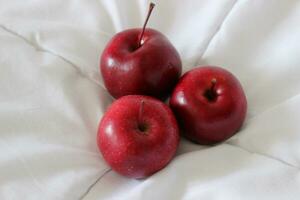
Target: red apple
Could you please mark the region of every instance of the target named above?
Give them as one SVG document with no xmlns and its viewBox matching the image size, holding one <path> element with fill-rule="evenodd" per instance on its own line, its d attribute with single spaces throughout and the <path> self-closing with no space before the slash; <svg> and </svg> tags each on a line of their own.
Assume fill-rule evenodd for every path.
<svg viewBox="0 0 300 200">
<path fill-rule="evenodd" d="M 217 143 L 226 140 L 237 132 L 241 127 L 245 119 L 247 107 L 247 101 L 241 85 L 235 76 L 228 71 L 219 67 L 207 66 L 203 67 L 198 67 L 184 74 L 178 83 L 172 94 L 170 101 L 170 105 L 175 114 L 186 137 L 195 142 L 208 145 Z"/>
<path fill-rule="evenodd" d="M 104 158 L 113 170 L 125 176 L 133 178 L 144 178 L 156 172 L 166 166 L 174 156 L 179 142 L 179 129 L 175 117 L 169 107 L 162 102 L 151 97 L 136 95 L 129 95 L 118 99 L 111 105 L 103 117 L 99 125 L 97 142 L 100 150 Z"/>
<path fill-rule="evenodd" d="M 171 91 L 177 82 L 181 74 L 182 69 L 180 56 L 174 47 L 166 37 L 161 33 L 153 29 L 145 28 L 154 5 L 155 4 L 151 3 L 148 15 L 143 28 L 129 29 L 116 34 L 107 45 L 102 54 L 100 65 L 102 75 L 106 88 L 113 97 L 118 98 L 125 95 L 138 94 L 154 96 L 160 98 L 165 98 Z"/>
</svg>

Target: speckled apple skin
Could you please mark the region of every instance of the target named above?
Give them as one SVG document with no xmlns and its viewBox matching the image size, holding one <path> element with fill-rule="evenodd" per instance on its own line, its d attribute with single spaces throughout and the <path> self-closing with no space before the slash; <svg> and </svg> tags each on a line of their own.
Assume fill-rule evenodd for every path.
<svg viewBox="0 0 300 200">
<path fill-rule="evenodd" d="M 167 38 L 163 34 L 156 30 L 148 28 L 145 29 L 142 46 L 138 48 L 139 42 L 139 37 L 143 29 L 139 28 L 129 29 L 118 33 L 109 41 L 102 54 L 100 64 L 100 69 L 106 88 L 113 97 L 118 98 L 125 95 L 147 95 L 163 99 L 172 92 L 173 89 L 180 77 L 182 69 L 182 65 L 179 53 Z"/>
<path fill-rule="evenodd" d="M 224 141 L 236 133 L 241 127 L 245 119 L 247 108 L 247 102 L 245 94 L 241 85 L 237 78 L 230 72 L 220 67 L 212 66 L 204 66 L 202 67 L 198 67 L 184 74 L 176 86 L 170 99 L 170 105 L 177 118 L 183 133 L 188 139 L 200 144 L 211 145 Z M 216 95 L 215 100 L 211 101 L 205 97 L 205 91 L 211 88 L 213 78 L 216 82 L 214 88 Z"/>
<path fill-rule="evenodd" d="M 97 140 L 99 148 L 105 160 L 111 167 L 114 170 L 120 174 L 128 177 L 138 179 L 147 177 L 158 171 L 166 166 L 174 156 L 179 143 L 179 129 L 174 115 L 169 107 L 162 102 L 151 97 L 138 95 L 128 95 L 116 100 L 109 108 L 103 117 L 99 125 Z M 140 119 L 139 118 L 140 108 L 142 101 L 144 102 L 142 119 L 147 126 L 147 130 L 143 132 L 140 131 L 138 127 Z"/>
</svg>

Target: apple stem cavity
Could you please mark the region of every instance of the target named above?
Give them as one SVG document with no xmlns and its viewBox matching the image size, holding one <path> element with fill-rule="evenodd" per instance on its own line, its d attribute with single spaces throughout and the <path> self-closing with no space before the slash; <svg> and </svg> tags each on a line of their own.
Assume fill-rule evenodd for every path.
<svg viewBox="0 0 300 200">
<path fill-rule="evenodd" d="M 218 95 L 217 94 L 215 90 L 215 86 L 217 82 L 217 81 L 214 77 L 211 81 L 211 85 L 210 89 L 207 89 L 204 94 L 204 95 L 207 99 L 209 102 L 214 102 L 216 99 Z"/>
<path fill-rule="evenodd" d="M 147 16 L 143 26 L 142 32 L 139 38 L 138 48 L 139 47 L 143 46 L 142 45 L 142 40 L 144 35 L 145 29 L 151 14 L 153 9 L 155 6 L 155 5 L 152 1 L 149 6 L 149 8 Z"/>
<path fill-rule="evenodd" d="M 138 127 L 139 131 L 144 132 L 147 130 L 147 127 L 143 119 L 144 108 L 144 104 L 145 104 L 144 100 L 142 100 L 141 103 L 139 110 L 138 121 Z"/>
</svg>

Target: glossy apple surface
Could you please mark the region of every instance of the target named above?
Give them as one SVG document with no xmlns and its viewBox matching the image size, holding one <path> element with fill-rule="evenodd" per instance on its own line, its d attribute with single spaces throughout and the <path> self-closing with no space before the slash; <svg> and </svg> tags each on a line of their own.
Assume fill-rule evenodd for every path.
<svg viewBox="0 0 300 200">
<path fill-rule="evenodd" d="M 170 99 L 170 105 L 178 120 L 185 136 L 196 143 L 209 145 L 221 142 L 227 139 L 236 133 L 241 127 L 245 119 L 247 108 L 247 101 L 242 87 L 237 78 L 231 73 L 223 68 L 211 66 L 206 66 L 202 67 L 198 67 L 184 74 L 176 86 Z"/>
<path fill-rule="evenodd" d="M 143 30 L 140 28 L 123 31 L 115 35 L 107 45 L 102 54 L 100 65 L 102 76 L 106 87 L 112 96 L 116 98 L 126 95 L 134 94 L 147 95 L 162 98 L 166 97 L 171 91 L 177 82 L 181 74 L 181 62 L 179 54 L 167 38 L 161 33 L 153 29 L 145 29 L 141 46 L 139 46 L 139 38 L 142 31 Z"/>
<path fill-rule="evenodd" d="M 97 142 L 100 150 L 107 163 L 117 172 L 125 176 L 133 178 L 144 178 L 156 172 L 166 166 L 174 156 L 179 142 L 179 129 L 175 117 L 169 107 L 159 100 L 146 96 L 132 95 L 122 97 L 114 102 L 109 108 L 103 117 L 99 125 Z"/>
</svg>

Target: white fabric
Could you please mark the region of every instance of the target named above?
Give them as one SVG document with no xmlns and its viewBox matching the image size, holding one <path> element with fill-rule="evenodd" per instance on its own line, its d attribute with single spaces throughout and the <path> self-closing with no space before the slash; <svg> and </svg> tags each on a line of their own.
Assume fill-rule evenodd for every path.
<svg viewBox="0 0 300 200">
<path fill-rule="evenodd" d="M 107 199 L 134 200 L 138 199 L 185 200 L 241 200 L 256 199 L 269 200 L 297 200 L 300 195 L 300 58 L 300 0 L 256 0 L 186 0 L 159 0 L 148 25 L 166 34 L 179 51 L 183 61 L 184 72 L 198 65 L 210 64 L 223 66 L 233 72 L 239 79 L 244 87 L 249 103 L 249 110 L 245 126 L 238 134 L 225 143 L 214 147 L 196 145 L 182 139 L 176 158 L 165 169 L 144 180 L 133 180 L 122 177 L 109 169 L 98 152 L 95 139 L 99 120 L 112 100 L 103 85 L 98 66 L 99 56 L 110 37 L 117 32 L 127 28 L 140 27 L 144 20 L 149 2 L 140 0 L 0 0 L 0 200 L 80 200 L 98 200 Z"/>
</svg>

